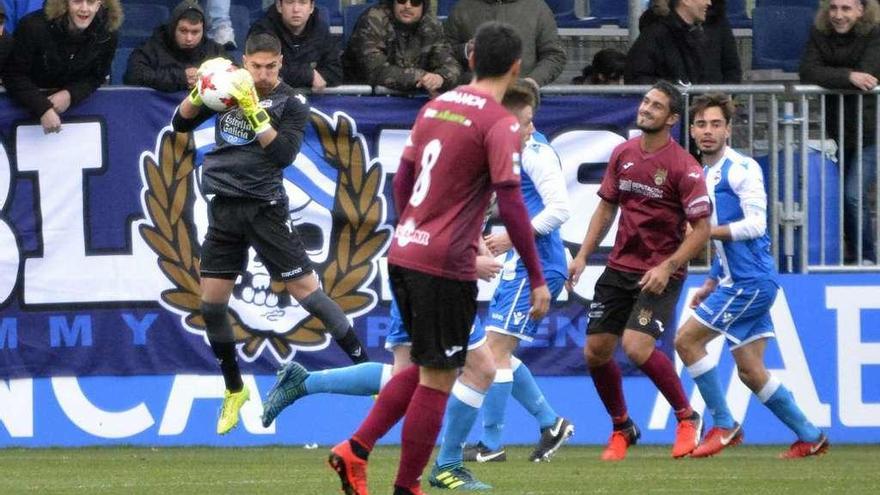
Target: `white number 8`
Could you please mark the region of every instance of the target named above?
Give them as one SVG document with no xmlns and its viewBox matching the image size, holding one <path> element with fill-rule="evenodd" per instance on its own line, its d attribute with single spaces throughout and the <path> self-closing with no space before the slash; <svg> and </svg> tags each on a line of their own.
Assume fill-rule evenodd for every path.
<svg viewBox="0 0 880 495">
<path fill-rule="evenodd" d="M 439 139 L 434 139 L 427 144 L 423 150 L 421 162 L 421 171 L 415 183 L 409 203 L 414 207 L 418 206 L 423 202 L 426 197 L 430 187 L 431 179 L 430 175 L 433 168 L 438 161 L 442 146 Z"/>
</svg>

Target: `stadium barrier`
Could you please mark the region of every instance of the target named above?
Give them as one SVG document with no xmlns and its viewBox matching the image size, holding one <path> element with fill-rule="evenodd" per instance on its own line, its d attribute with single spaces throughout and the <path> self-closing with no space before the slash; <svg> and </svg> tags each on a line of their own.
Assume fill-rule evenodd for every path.
<svg viewBox="0 0 880 495">
<path fill-rule="evenodd" d="M 115 443 L 161 445 L 235 445 L 331 443 L 349 433 L 371 404 L 370 398 L 309 397 L 294 406 L 267 430 L 259 425 L 260 402 L 278 365 L 294 357 L 311 370 L 348 364 L 345 358 L 297 307 L 273 303 L 267 276 L 254 259 L 231 300 L 246 383 L 253 388 L 253 399 L 243 410 L 243 426 L 227 438 L 212 434 L 223 387 L 197 315 L 197 245 L 204 233 L 205 205 L 198 192 L 198 167 L 213 138 L 212 121 L 186 136 L 169 133 L 170 115 L 182 95 L 168 95 L 134 87 L 102 90 L 65 115 L 61 134 L 44 135 L 40 126 L 6 98 L 0 96 L 0 131 L 4 136 L 0 170 L 0 446 L 98 445 Z M 389 184 L 413 119 L 424 98 L 364 97 L 364 88 L 342 88 L 335 94 L 312 97 L 313 110 L 300 157 L 285 173 L 293 220 L 300 226 L 327 290 L 342 304 L 374 359 L 389 360 L 382 347 L 388 326 L 387 306 L 389 298 L 383 255 L 394 219 Z M 772 314 L 780 337 L 770 345 L 768 363 L 791 389 L 809 417 L 837 442 L 880 442 L 880 301 L 880 283 L 868 267 L 846 267 L 851 273 L 787 274 Z M 595 192 L 612 148 L 634 134 L 635 110 L 644 87 L 604 89 L 579 87 L 581 94 L 563 87 L 546 89 L 536 124 L 558 150 L 572 202 L 573 217 L 563 228 L 563 237 L 571 249 L 579 243 L 597 201 Z M 584 308 L 614 237 L 611 232 L 574 293 L 561 295 L 533 342 L 519 353 L 535 372 L 557 410 L 578 424 L 577 443 L 599 443 L 607 439 L 606 416 L 586 377 L 582 357 Z M 736 130 L 734 147 L 769 154 L 771 198 L 790 186 L 775 186 L 780 166 L 791 176 L 793 199 L 797 153 L 779 153 L 789 147 L 777 108 L 791 94 L 784 87 L 742 89 L 747 126 Z M 731 360 L 718 340 L 710 351 L 718 357 L 735 417 L 745 422 L 751 442 L 788 442 L 792 438 L 737 381 Z M 675 425 L 667 403 L 630 366 L 625 385 L 633 416 L 643 427 L 646 442 L 669 443 Z M 536 426 L 514 406 L 507 429 L 509 443 L 529 443 L 537 439 Z M 343 235 L 346 223 L 363 227 L 361 239 Z M 484 306 L 494 287 L 480 283 L 480 298 Z M 806 222 L 785 227 L 801 235 L 812 226 Z M 697 408 L 703 407 L 691 382 L 684 380 Z M 670 354 L 672 331 L 661 338 L 661 348 Z M 697 272 L 688 280 L 686 293 L 702 282 Z"/>
</svg>

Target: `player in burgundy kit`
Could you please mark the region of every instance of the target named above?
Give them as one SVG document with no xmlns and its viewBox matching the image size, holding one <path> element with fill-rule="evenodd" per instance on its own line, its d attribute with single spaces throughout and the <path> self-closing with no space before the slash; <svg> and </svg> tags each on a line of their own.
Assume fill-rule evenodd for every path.
<svg viewBox="0 0 880 495">
<path fill-rule="evenodd" d="M 700 164 L 670 137 L 670 130 L 678 121 L 682 112 L 683 96 L 673 85 L 661 80 L 645 95 L 638 109 L 637 125 L 643 134 L 618 146 L 613 150 L 599 193 L 601 200 L 591 219 L 583 244 L 569 267 L 568 290 L 576 285 L 589 257 L 607 233 L 619 208 L 621 212 L 616 239 L 605 270 L 596 283 L 594 299 L 589 307 L 587 337 L 584 353 L 595 387 L 613 422 L 613 433 L 602 456 L 603 460 L 623 460 L 629 445 L 635 444 L 641 434 L 629 416 L 623 394 L 621 372 L 612 355 L 619 340 L 631 361 L 650 378 L 675 410 L 678 423 L 672 455 L 677 458 L 688 455 L 698 444 L 702 428 L 701 418 L 690 406 L 672 362 L 655 347 L 656 340 L 665 329 L 675 330 L 674 314 L 689 260 L 703 249 L 709 239 L 711 207 Z M 686 234 L 687 222 L 693 229 Z"/>
<path fill-rule="evenodd" d="M 477 277 L 475 262 L 485 212 L 492 192 L 496 192 L 501 217 L 514 245 L 524 260 L 532 287 L 530 317 L 540 319 L 549 308 L 550 294 L 544 280 L 527 212 L 520 192 L 519 159 L 521 144 L 518 121 L 499 104 L 506 90 L 518 77 L 521 63 L 522 41 L 511 26 L 491 21 L 478 28 L 469 62 L 476 80 L 439 96 L 423 107 L 417 118 L 394 179 L 394 194 L 399 220 L 389 255 L 389 276 L 404 325 L 412 340 L 411 358 L 415 365 L 395 375 L 382 390 L 369 414 L 352 437 L 333 447 L 328 462 L 340 477 L 343 492 L 349 495 L 367 495 L 366 460 L 376 441 L 404 416 L 400 465 L 394 489 L 394 495 L 422 494 L 419 480 L 431 454 L 441 426 L 448 394 L 466 357 L 469 333 L 476 313 Z"/>
</svg>

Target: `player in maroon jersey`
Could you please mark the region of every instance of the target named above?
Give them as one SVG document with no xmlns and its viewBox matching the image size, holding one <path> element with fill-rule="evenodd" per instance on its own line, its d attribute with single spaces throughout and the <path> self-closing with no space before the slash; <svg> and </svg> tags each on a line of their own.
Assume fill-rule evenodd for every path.
<svg viewBox="0 0 880 495">
<path fill-rule="evenodd" d="M 521 143 L 518 120 L 501 106 L 502 97 L 520 73 L 522 42 L 511 26 L 491 21 L 478 28 L 469 62 L 476 77 L 473 83 L 442 94 L 421 108 L 394 179 L 394 194 L 399 220 L 389 255 L 389 276 L 402 319 L 412 341 L 411 358 L 416 365 L 396 374 L 384 387 L 370 413 L 352 437 L 333 447 L 328 462 L 340 477 L 344 494 L 367 495 L 366 460 L 376 441 L 404 416 L 400 465 L 394 489 L 394 495 L 422 494 L 419 480 L 431 454 L 441 425 L 448 395 L 465 360 L 469 333 L 475 316 L 477 294 L 475 261 L 485 212 L 492 192 L 496 193 L 501 216 L 513 243 L 526 265 L 532 290 L 530 316 L 538 320 L 546 313 L 550 301 L 520 189 L 519 158 Z"/>
<path fill-rule="evenodd" d="M 679 121 L 683 107 L 683 96 L 673 85 L 661 80 L 646 93 L 638 109 L 637 125 L 643 134 L 614 148 L 598 194 L 601 200 L 591 219 L 583 244 L 569 267 L 568 290 L 576 285 L 589 257 L 607 233 L 619 208 L 621 212 L 616 239 L 605 270 L 596 283 L 594 297 L 589 309 L 589 320 L 584 354 L 597 391 L 613 421 L 613 434 L 602 456 L 603 460 L 623 460 L 629 445 L 635 444 L 641 433 L 629 417 L 623 395 L 621 372 L 612 354 L 620 340 L 626 354 L 654 383 L 675 410 L 678 423 L 672 455 L 677 458 L 688 455 L 698 444 L 702 428 L 701 418 L 690 406 L 672 361 L 655 347 L 656 340 L 666 328 L 675 330 L 674 314 L 689 260 L 699 253 L 707 243 L 710 231 L 709 217 L 712 210 L 700 164 L 670 137 L 671 128 Z M 686 223 L 693 229 L 686 234 Z"/>
</svg>

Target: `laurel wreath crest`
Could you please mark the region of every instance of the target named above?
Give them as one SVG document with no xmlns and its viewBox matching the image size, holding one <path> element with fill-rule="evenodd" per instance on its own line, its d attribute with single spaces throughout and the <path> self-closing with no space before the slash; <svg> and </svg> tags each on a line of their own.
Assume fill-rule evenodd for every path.
<svg viewBox="0 0 880 495">
<path fill-rule="evenodd" d="M 336 128 L 324 117 L 312 111 L 310 119 L 318 134 L 327 161 L 337 169 L 338 173 L 330 247 L 331 257 L 317 268 L 325 291 L 349 315 L 361 314 L 375 303 L 376 295 L 365 288 L 377 273 L 377 258 L 385 249 L 390 237 L 390 230 L 384 226 L 385 204 L 380 194 L 383 182 L 381 166 L 368 167 L 365 145 L 347 116 L 336 115 Z M 184 323 L 191 328 L 204 329 L 206 324 L 200 310 L 199 247 L 193 215 L 193 205 L 195 201 L 194 162 L 195 147 L 192 135 L 165 130 L 161 136 L 156 157 L 146 155 L 142 164 L 145 183 L 143 202 L 151 225 L 140 225 L 140 234 L 157 255 L 160 270 L 175 286 L 162 292 L 162 301 L 185 316 Z M 255 359 L 265 343 L 269 344 L 277 356 L 283 360 L 287 359 L 295 347 L 321 346 L 326 340 L 324 326 L 316 317 L 308 317 L 286 333 L 262 332 L 247 327 L 233 310 L 229 314 L 236 340 L 244 343 L 240 350 L 246 359 Z M 282 282 L 272 282 L 271 291 L 278 293 L 285 291 Z"/>
</svg>

